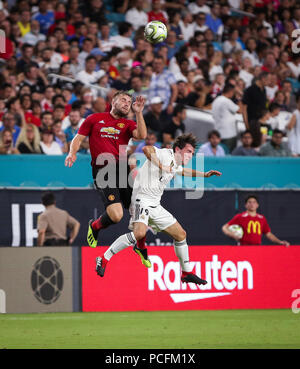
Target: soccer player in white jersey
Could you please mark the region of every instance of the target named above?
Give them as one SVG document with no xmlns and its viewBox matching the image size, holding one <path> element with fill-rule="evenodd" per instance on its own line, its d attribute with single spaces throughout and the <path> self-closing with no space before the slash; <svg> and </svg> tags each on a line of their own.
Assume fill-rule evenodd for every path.
<svg viewBox="0 0 300 369">
<path fill-rule="evenodd" d="M 103 278 L 106 267 L 112 256 L 131 245 L 134 245 L 134 250 L 141 258 L 143 264 L 147 267 L 151 267 L 151 263 L 148 257 L 146 248 L 142 249 L 137 248 L 136 243 L 145 237 L 149 225 L 157 231 L 163 231 L 174 239 L 174 245 L 175 253 L 180 263 L 182 270 L 181 280 L 184 282 L 190 282 L 198 284 L 206 284 L 207 282 L 192 273 L 192 267 L 189 260 L 189 252 L 186 240 L 186 232 L 174 217 L 165 209 L 160 204 L 161 197 L 167 185 L 176 173 L 184 176 L 197 177 L 209 177 L 214 175 L 221 176 L 220 172 L 213 170 L 206 172 L 202 172 L 183 167 L 187 164 L 194 154 L 196 145 L 196 138 L 191 134 L 185 134 L 178 137 L 175 141 L 172 149 L 159 149 L 153 146 L 144 146 L 143 151 L 147 159 L 140 169 L 134 182 L 132 195 L 130 212 L 131 216 L 129 228 L 133 231 L 123 235 L 116 239 L 102 257 L 96 257 L 96 273 Z"/>
</svg>

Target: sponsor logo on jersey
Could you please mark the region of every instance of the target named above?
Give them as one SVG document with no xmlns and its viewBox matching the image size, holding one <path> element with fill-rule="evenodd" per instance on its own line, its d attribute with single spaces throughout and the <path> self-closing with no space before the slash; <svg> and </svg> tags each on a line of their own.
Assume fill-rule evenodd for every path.
<svg viewBox="0 0 300 369">
<path fill-rule="evenodd" d="M 249 233 L 254 233 L 254 234 L 258 233 L 260 236 L 261 232 L 261 226 L 260 222 L 251 220 L 248 224 L 247 228 L 247 232 L 249 235 Z M 252 232 L 251 232 L 251 228 L 252 228 Z"/>
<path fill-rule="evenodd" d="M 102 132 L 110 134 L 120 134 L 120 130 L 116 129 L 113 127 L 104 127 L 102 128 L 101 128 L 100 132 Z"/>
<path fill-rule="evenodd" d="M 105 124 L 104 120 L 102 120 L 97 123 Z"/>
</svg>

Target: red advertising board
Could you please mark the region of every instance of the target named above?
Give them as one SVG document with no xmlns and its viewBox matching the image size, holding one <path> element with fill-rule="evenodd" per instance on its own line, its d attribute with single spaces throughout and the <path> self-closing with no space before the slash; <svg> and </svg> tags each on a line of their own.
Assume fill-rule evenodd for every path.
<svg viewBox="0 0 300 369">
<path fill-rule="evenodd" d="M 82 311 L 132 311 L 177 310 L 258 309 L 291 308 L 293 300 L 292 293 L 295 289 L 300 289 L 300 246 L 241 246 L 190 246 L 190 259 L 194 264 L 194 272 L 209 282 L 204 286 L 182 283 L 180 279 L 181 270 L 172 246 L 153 246 L 147 248 L 153 265 L 149 270 L 143 266 L 131 247 L 114 256 L 109 263 L 103 278 L 99 277 L 95 271 L 95 258 L 103 253 L 107 248 L 102 246 L 95 249 L 82 246 Z"/>
</svg>

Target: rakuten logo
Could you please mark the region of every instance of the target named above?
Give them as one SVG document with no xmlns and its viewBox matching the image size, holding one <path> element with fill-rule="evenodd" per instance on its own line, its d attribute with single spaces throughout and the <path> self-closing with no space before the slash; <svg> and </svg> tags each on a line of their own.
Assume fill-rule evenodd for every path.
<svg viewBox="0 0 300 369">
<path fill-rule="evenodd" d="M 200 286 L 192 283 L 181 283 L 181 270 L 179 262 L 167 262 L 165 265 L 163 261 L 158 255 L 152 255 L 148 257 L 151 258 L 152 268 L 148 269 L 148 290 L 151 291 L 158 289 L 164 291 L 188 291 L 196 291 L 191 293 L 171 293 L 170 296 L 176 303 L 222 296 L 231 294 L 231 292 L 224 292 L 234 290 L 253 289 L 253 269 L 251 265 L 248 261 L 239 261 L 235 263 L 229 259 L 222 264 L 218 259 L 218 255 L 212 255 L 212 261 L 208 261 L 201 263 L 200 261 L 192 262 L 194 273 L 204 279 L 209 283 Z M 207 292 L 195 293 L 200 290 L 205 291 L 211 290 L 223 292 Z"/>
</svg>

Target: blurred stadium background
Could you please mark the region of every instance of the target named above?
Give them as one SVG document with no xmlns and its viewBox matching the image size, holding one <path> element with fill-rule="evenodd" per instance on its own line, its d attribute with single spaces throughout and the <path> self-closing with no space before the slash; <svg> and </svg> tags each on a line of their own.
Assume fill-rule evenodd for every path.
<svg viewBox="0 0 300 369">
<path fill-rule="evenodd" d="M 297 100 L 299 88 L 300 64 L 292 32 L 300 27 L 300 3 L 295 0 L 162 1 L 52 0 L 9 0 L 0 2 L 0 131 L 0 314 L 0 348 L 299 348 L 300 274 L 299 270 L 300 244 L 299 218 L 300 200 L 300 136 Z M 197 154 L 206 142 L 208 133 L 220 128 L 213 116 L 213 103 L 221 93 L 226 82 L 235 85 L 234 101 L 242 110 L 234 115 L 236 147 L 242 146 L 241 134 L 248 128 L 258 142 L 249 155 L 234 155 L 222 140 L 218 145 L 224 149 L 221 156 L 204 156 L 204 170 L 216 169 L 223 173 L 222 177 L 205 179 L 202 198 L 189 201 L 185 196 L 195 190 L 195 182 L 186 182 L 182 189 L 175 178 L 163 197 L 163 205 L 174 214 L 187 231 L 191 257 L 198 273 L 207 277 L 210 282 L 206 288 L 182 285 L 179 279 L 179 264 L 175 262 L 172 241 L 164 235 L 148 232 L 146 237 L 154 268 L 145 270 L 131 249 L 117 256 L 103 280 L 96 275 L 94 261 L 99 251 L 86 247 L 87 221 L 102 214 L 103 206 L 92 186 L 89 150 L 83 148 L 73 168 L 65 168 L 64 159 L 70 142 L 83 119 L 93 112 L 109 111 L 111 96 L 119 89 L 125 89 L 136 95 L 142 93 L 147 99 L 145 118 L 152 108 L 151 99 L 161 94 L 154 85 L 153 57 L 162 54 L 166 69 L 172 74 L 178 95 L 173 105 L 184 104 L 186 113 L 183 120 L 184 130 L 196 134 L 198 141 Z M 250 193 L 259 196 L 261 213 L 265 215 L 272 230 L 280 239 L 288 240 L 292 246 L 273 245 L 263 236 L 263 246 L 239 246 L 223 234 L 221 227 L 236 214 L 244 211 L 244 199 Z M 81 223 L 80 231 L 73 245 L 68 247 L 37 247 L 37 217 L 44 210 L 40 196 L 47 190 L 54 191 L 58 207 L 66 210 Z M 253 121 L 245 122 L 245 107 L 254 103 L 245 99 L 245 91 L 259 80 L 261 72 L 267 72 L 264 107 L 258 106 Z M 153 46 L 143 40 L 143 26 L 150 19 L 158 19 L 168 24 L 169 36 L 165 43 Z M 119 235 L 127 232 L 128 218 L 127 213 L 119 224 L 101 233 L 100 247 L 104 249 Z M 157 146 L 172 146 L 172 137 L 164 136 L 166 123 L 173 119 L 170 112 L 161 120 L 162 126 L 155 132 Z M 282 130 L 283 140 L 278 152 L 265 156 L 261 148 L 271 144 L 274 129 Z M 22 134 L 27 127 L 34 127 L 37 146 L 29 144 Z M 146 159 L 136 149 L 143 142 L 131 142 L 130 151 L 140 165 Z M 46 129 L 53 132 L 54 145 L 47 152 L 42 132 Z M 91 55 L 95 56 L 95 69 L 89 77 L 85 71 L 85 59 Z M 79 111 L 81 117 L 70 130 L 70 111 Z M 197 156 L 193 162 L 203 167 L 202 156 Z M 148 329 L 141 329 L 145 320 L 150 323 Z M 297 123 L 292 127 L 288 126 L 293 118 Z M 102 327 L 101 332 L 94 328 L 95 323 Z M 191 334 L 182 334 L 185 327 Z"/>
</svg>

